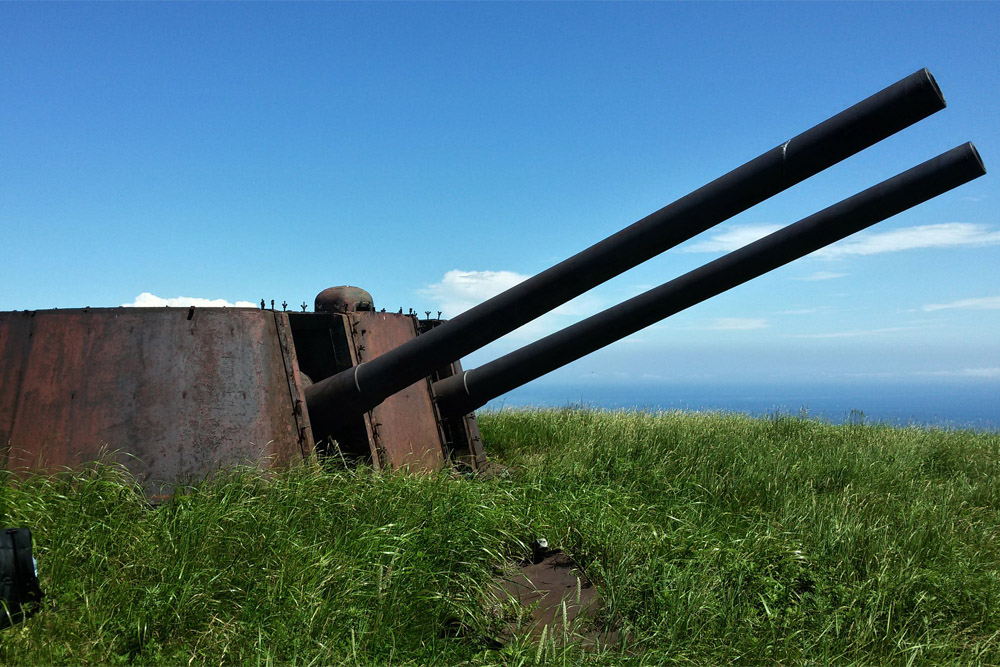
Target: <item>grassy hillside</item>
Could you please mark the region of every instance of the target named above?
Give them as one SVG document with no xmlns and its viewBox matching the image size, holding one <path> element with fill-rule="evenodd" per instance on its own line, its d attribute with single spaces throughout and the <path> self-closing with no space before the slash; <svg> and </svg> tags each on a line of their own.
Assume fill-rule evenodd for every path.
<svg viewBox="0 0 1000 667">
<path fill-rule="evenodd" d="M 854 425 L 835 426 L 793 418 L 757 419 L 729 415 L 613 413 L 565 410 L 484 414 L 480 422 L 490 457 L 508 467 L 507 475 L 485 480 L 445 473 L 420 477 L 308 466 L 268 479 L 247 471 L 220 476 L 151 511 L 126 475 L 109 465 L 57 478 L 3 479 L 0 488 L 0 525 L 32 527 L 47 605 L 28 623 L 0 632 L 0 664 L 16 665 L 60 663 L 423 664 L 714 664 L 725 663 L 1000 664 L 1000 435 Z M 539 535 L 573 555 L 607 598 L 603 621 L 621 628 L 627 641 L 615 649 L 585 650 L 571 640 L 496 642 L 513 611 L 493 601 L 487 584 L 503 564 L 528 556 L 530 540 Z"/>
</svg>

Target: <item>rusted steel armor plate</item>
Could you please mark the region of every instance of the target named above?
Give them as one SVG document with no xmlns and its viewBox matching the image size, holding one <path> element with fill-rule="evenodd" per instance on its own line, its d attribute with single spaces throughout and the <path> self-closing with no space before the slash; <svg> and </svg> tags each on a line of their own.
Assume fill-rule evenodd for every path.
<svg viewBox="0 0 1000 667">
<path fill-rule="evenodd" d="M 441 437 L 427 379 L 421 379 L 389 397 L 370 411 L 370 425 L 373 433 L 379 465 L 395 469 L 408 469 L 412 471 L 427 471 L 441 468 L 445 461 Z M 352 320 L 352 334 L 359 360 L 364 363 L 416 337 L 418 332 L 413 317 L 393 313 L 357 312 L 349 314 Z"/>
<path fill-rule="evenodd" d="M 195 481 L 220 468 L 243 464 L 261 467 L 280 466 L 300 459 L 311 447 L 307 424 L 295 414 L 304 410 L 294 357 L 286 360 L 276 320 L 285 315 L 263 310 L 212 308 L 120 308 L 0 313 L 0 455 L 5 468 L 47 471 L 97 460 L 105 450 L 135 473 L 149 492 L 166 493 L 174 484 Z"/>
</svg>

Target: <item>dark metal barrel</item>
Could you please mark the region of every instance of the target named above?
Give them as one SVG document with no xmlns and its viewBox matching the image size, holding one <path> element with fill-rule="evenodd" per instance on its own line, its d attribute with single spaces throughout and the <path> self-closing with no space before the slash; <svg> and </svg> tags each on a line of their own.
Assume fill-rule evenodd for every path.
<svg viewBox="0 0 1000 667">
<path fill-rule="evenodd" d="M 613 277 L 944 108 L 945 101 L 930 72 L 922 69 L 583 251 L 459 315 L 444 324 L 375 359 L 313 384 L 305 392 L 314 432 L 320 438 L 343 419 L 367 411 L 392 394 Z"/>
<path fill-rule="evenodd" d="M 691 306 L 712 297 L 985 174 L 985 168 L 974 146 L 967 143 L 660 286 L 479 367 L 437 382 L 432 386 L 443 416 L 467 414 L 502 394 Z"/>
</svg>

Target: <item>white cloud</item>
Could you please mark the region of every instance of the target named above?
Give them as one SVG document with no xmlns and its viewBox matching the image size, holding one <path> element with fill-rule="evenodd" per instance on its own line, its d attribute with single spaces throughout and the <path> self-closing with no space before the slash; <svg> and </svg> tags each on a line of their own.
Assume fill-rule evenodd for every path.
<svg viewBox="0 0 1000 667">
<path fill-rule="evenodd" d="M 777 311 L 776 314 L 781 315 L 795 315 L 814 314 L 822 311 L 827 309 L 827 307 L 812 307 L 814 308 L 793 309 L 789 310 Z"/>
<path fill-rule="evenodd" d="M 776 231 L 782 227 L 780 225 L 764 224 L 733 226 L 721 232 L 711 236 L 706 240 L 702 240 L 682 248 L 684 252 L 696 253 L 701 252 L 728 252 L 733 251 Z"/>
<path fill-rule="evenodd" d="M 1000 296 L 993 296 L 989 297 L 969 298 L 945 304 L 927 304 L 922 307 L 923 311 L 928 312 L 949 309 L 966 309 L 987 310 L 1000 309 Z"/>
<path fill-rule="evenodd" d="M 492 297 L 526 280 L 529 276 L 509 271 L 475 271 L 451 270 L 444 275 L 441 281 L 417 290 L 418 294 L 433 301 L 437 310 L 441 310 L 444 318 L 454 317 Z M 517 341 L 534 340 L 564 327 L 584 316 L 594 314 L 602 308 L 602 300 L 592 294 L 585 294 L 566 303 L 515 330 L 509 336 Z"/>
<path fill-rule="evenodd" d="M 792 279 L 802 281 L 822 281 L 840 278 L 848 275 L 849 274 L 824 271 L 818 271 L 806 276 L 798 277 Z"/>
<path fill-rule="evenodd" d="M 440 282 L 429 285 L 417 291 L 420 295 L 434 300 L 438 308 L 443 311 L 445 317 L 453 317 L 529 278 L 529 276 L 509 271 L 473 271 L 451 270 L 446 273 Z"/>
<path fill-rule="evenodd" d="M 1000 231 L 993 230 L 990 226 L 972 223 L 951 222 L 916 226 L 884 232 L 875 232 L 861 235 L 856 238 L 849 238 L 817 251 L 812 255 L 827 258 L 837 258 L 846 256 L 867 255 L 917 249 L 965 247 L 974 247 L 1000 244 Z M 731 252 L 780 229 L 780 225 L 760 224 L 733 226 L 702 241 L 683 247 L 683 252 Z M 799 278 L 803 280 L 824 280 L 845 275 L 819 271 L 812 277 Z"/>
<path fill-rule="evenodd" d="M 1000 378 L 1000 368 L 996 367 L 986 367 L 984 368 L 968 368 L 955 370 L 941 371 L 919 372 L 915 374 L 919 375 L 937 376 L 960 377 L 991 378 Z"/>
<path fill-rule="evenodd" d="M 968 247 L 973 247 L 1000 244 L 1000 231 L 994 231 L 989 226 L 970 223 L 952 222 L 917 226 L 877 233 L 871 233 L 839 242 L 829 247 L 816 251 L 815 255 L 830 258 L 860 255 L 867 255 L 918 249 Z"/>
<path fill-rule="evenodd" d="M 903 326 L 899 327 L 891 327 L 867 330 L 854 330 L 828 333 L 806 334 L 800 334 L 792 335 L 793 338 L 820 339 L 835 338 L 846 338 L 881 334 L 912 330 L 920 328 L 912 326 Z"/>
<path fill-rule="evenodd" d="M 195 297 L 178 297 L 162 298 L 148 292 L 143 292 L 137 296 L 133 302 L 121 305 L 125 307 L 187 307 L 191 306 L 200 307 L 245 307 L 254 308 L 258 305 L 247 301 L 239 301 L 232 303 L 222 299 L 210 299 Z"/>
<path fill-rule="evenodd" d="M 765 318 L 717 318 L 709 325 L 703 328 L 707 330 L 752 330 L 766 328 L 769 326 Z"/>
<path fill-rule="evenodd" d="M 446 317 L 453 317 L 522 282 L 532 276 L 506 271 L 474 271 L 452 270 L 446 273 L 440 282 L 432 284 L 418 290 L 418 294 L 433 300 Z M 567 316 L 591 315 L 601 308 L 601 300 L 592 295 L 584 294 L 554 309 L 551 314 Z"/>
</svg>

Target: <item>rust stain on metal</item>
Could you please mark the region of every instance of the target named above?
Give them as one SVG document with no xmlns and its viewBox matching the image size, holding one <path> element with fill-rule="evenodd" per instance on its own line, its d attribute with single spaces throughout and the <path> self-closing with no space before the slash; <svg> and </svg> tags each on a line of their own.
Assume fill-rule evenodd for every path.
<svg viewBox="0 0 1000 667">
<path fill-rule="evenodd" d="M 0 362 L 0 400 L 0 464 L 6 467 L 14 421 L 20 400 L 24 371 L 31 344 L 31 328 L 34 312 L 11 312 L 0 314 Z"/>
<path fill-rule="evenodd" d="M 7 453 L 7 469 L 52 470 L 96 460 L 106 450 L 136 474 L 150 492 L 165 493 L 176 484 L 199 479 L 215 470 L 235 465 L 280 466 L 302 458 L 286 368 L 273 313 L 248 309 L 213 309 L 133 308 L 37 311 L 29 315 L 0 312 L 0 349 L 4 356 L 0 416 Z"/>
<path fill-rule="evenodd" d="M 377 452 L 382 464 L 395 469 L 407 468 L 412 471 L 427 471 L 442 468 L 445 460 L 428 381 L 424 378 L 389 397 L 369 412 Z M 413 318 L 393 313 L 359 312 L 352 314 L 352 330 L 361 361 L 368 361 L 416 337 L 417 329 Z"/>
</svg>

